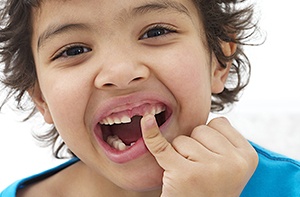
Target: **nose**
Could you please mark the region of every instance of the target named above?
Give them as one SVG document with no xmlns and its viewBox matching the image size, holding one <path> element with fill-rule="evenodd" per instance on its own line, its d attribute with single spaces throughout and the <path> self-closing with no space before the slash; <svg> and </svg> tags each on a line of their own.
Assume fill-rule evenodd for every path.
<svg viewBox="0 0 300 197">
<path fill-rule="evenodd" d="M 95 79 L 95 87 L 99 89 L 125 89 L 136 86 L 140 83 L 144 81 L 149 77 L 150 73 L 149 68 L 144 64 L 139 61 L 138 62 L 138 58 L 132 55 L 123 53 L 121 56 L 120 53 L 115 53 L 112 55 L 106 56 L 104 61 L 102 63 L 101 68 L 97 75 Z"/>
</svg>

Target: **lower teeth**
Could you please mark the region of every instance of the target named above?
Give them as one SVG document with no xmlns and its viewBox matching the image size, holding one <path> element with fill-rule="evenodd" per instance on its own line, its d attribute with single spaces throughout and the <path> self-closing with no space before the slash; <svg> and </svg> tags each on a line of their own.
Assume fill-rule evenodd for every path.
<svg viewBox="0 0 300 197">
<path fill-rule="evenodd" d="M 129 145 L 131 146 L 126 146 L 126 145 L 118 136 L 114 135 L 115 136 L 108 136 L 107 139 L 107 143 L 112 147 L 118 150 L 123 151 L 127 149 L 135 144 L 135 142 L 133 142 Z"/>
</svg>

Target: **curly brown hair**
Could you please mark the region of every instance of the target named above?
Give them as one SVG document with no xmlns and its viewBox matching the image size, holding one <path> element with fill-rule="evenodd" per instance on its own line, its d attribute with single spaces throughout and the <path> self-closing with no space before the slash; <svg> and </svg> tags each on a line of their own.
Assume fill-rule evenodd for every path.
<svg viewBox="0 0 300 197">
<path fill-rule="evenodd" d="M 249 41 L 257 30 L 257 23 L 253 21 L 253 5 L 248 4 L 246 0 L 193 0 L 198 9 L 204 28 L 206 35 L 206 43 L 208 50 L 216 56 L 221 66 L 226 67 L 228 62 L 232 62 L 228 79 L 224 89 L 221 93 L 212 95 L 212 100 L 211 111 L 221 111 L 239 99 L 239 94 L 247 85 L 249 81 L 251 68 L 250 63 L 243 50 L 243 46 L 250 44 Z M 8 93 L 0 108 L 12 97 L 15 99 L 17 108 L 23 110 L 27 107 L 23 104 L 29 104 L 23 101 L 27 96 L 26 91 L 34 87 L 37 82 L 37 76 L 31 46 L 31 32 L 32 34 L 31 13 L 33 7 L 39 7 L 42 0 L 0 0 L 1 9 L 0 14 L 1 19 L 0 26 L 0 63 L 3 63 L 3 75 L 0 80 L 8 90 Z M 53 153 L 56 158 L 62 158 L 61 152 L 66 148 L 64 142 L 59 139 L 59 135 L 54 125 L 46 134 L 37 136 L 40 140 L 53 147 Z M 227 56 L 222 52 L 221 41 L 237 43 L 237 48 L 234 54 Z M 30 113 L 26 120 L 33 116 L 37 110 L 32 103 Z"/>
</svg>

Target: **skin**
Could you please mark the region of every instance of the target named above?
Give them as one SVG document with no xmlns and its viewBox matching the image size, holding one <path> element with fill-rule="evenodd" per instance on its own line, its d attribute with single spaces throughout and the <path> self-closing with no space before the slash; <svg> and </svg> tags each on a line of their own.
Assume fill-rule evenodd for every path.
<svg viewBox="0 0 300 197">
<path fill-rule="evenodd" d="M 96 0 L 87 0 L 53 1 L 44 1 L 40 7 L 33 10 L 33 21 L 32 48 L 38 76 L 38 83 L 29 93 L 47 123 L 54 124 L 67 146 L 82 160 L 55 175 L 18 192 L 18 196 L 39 196 L 41 191 L 48 196 L 203 196 L 238 196 L 253 173 L 257 164 L 257 155 L 249 143 L 223 118 L 216 119 L 205 125 L 210 112 L 211 93 L 218 93 L 223 90 L 230 67 L 222 69 L 214 55 L 208 52 L 205 43 L 203 28 L 194 4 L 188 0 L 171 0 L 185 7 L 185 9 L 168 5 L 166 8 L 135 9 L 150 2 L 146 0 L 114 1 Z M 167 124 L 159 129 L 151 115 L 145 115 L 141 122 L 143 138 L 149 151 L 139 157 L 124 163 L 115 163 L 109 159 L 94 135 L 94 122 L 107 104 L 112 108 L 124 105 L 131 99 L 135 102 L 149 98 L 165 102 L 172 112 Z M 81 46 L 82 53 L 72 56 L 66 56 L 66 47 Z M 222 43 L 223 52 L 227 55 L 233 54 L 235 47 L 234 43 Z M 163 35 L 152 37 L 148 35 L 150 29 L 157 29 L 157 25 L 164 28 Z M 57 29 L 67 24 L 71 27 Z M 161 4 L 162 1 L 152 1 Z"/>
</svg>

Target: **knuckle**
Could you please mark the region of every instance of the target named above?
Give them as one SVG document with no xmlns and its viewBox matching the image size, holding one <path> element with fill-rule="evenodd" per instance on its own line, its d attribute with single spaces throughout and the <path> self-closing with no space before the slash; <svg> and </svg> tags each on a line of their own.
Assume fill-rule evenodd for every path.
<svg viewBox="0 0 300 197">
<path fill-rule="evenodd" d="M 235 165 L 235 169 L 239 172 L 244 172 L 248 171 L 249 167 L 250 167 L 250 163 L 246 159 L 242 157 L 238 157 L 237 159 L 236 157 Z"/>
<path fill-rule="evenodd" d="M 171 145 L 169 143 L 165 143 L 167 142 L 163 140 L 156 140 L 158 141 L 153 141 L 153 143 L 151 145 L 151 152 L 156 153 L 154 154 L 159 154 L 166 151 L 166 150 L 170 148 Z"/>
<path fill-rule="evenodd" d="M 146 140 L 150 142 L 154 142 L 158 139 L 156 138 L 160 138 L 161 133 L 156 131 L 152 132 L 148 132 L 146 136 L 145 137 Z"/>
<path fill-rule="evenodd" d="M 199 125 L 201 126 L 196 126 L 198 127 L 194 128 L 191 134 L 191 136 L 192 138 L 201 137 L 206 130 L 207 132 L 208 126 L 204 125 Z"/>
<path fill-rule="evenodd" d="M 244 150 L 243 154 L 246 156 L 244 156 L 247 161 L 249 165 L 249 167 L 251 167 L 255 169 L 257 167 L 259 160 L 258 154 L 257 153 L 253 147 L 252 146 L 248 146 L 250 147 L 245 150 Z"/>
<path fill-rule="evenodd" d="M 253 161 L 248 158 L 249 157 L 238 156 L 234 158 L 234 162 L 232 166 L 232 169 L 235 173 L 237 178 L 242 180 L 243 179 L 253 173 L 256 167 L 256 165 L 254 165 Z"/>
<path fill-rule="evenodd" d="M 230 124 L 228 120 L 226 119 L 228 118 L 222 117 L 218 117 L 213 119 L 207 124 L 210 126 L 224 124 Z"/>
<path fill-rule="evenodd" d="M 259 162 L 259 158 L 257 153 L 253 148 L 253 152 L 252 150 L 249 154 L 251 165 L 256 168 Z"/>
<path fill-rule="evenodd" d="M 180 135 L 175 138 L 174 139 L 172 142 L 172 144 L 176 146 L 180 145 L 186 141 L 187 136 L 181 135 Z"/>
</svg>

